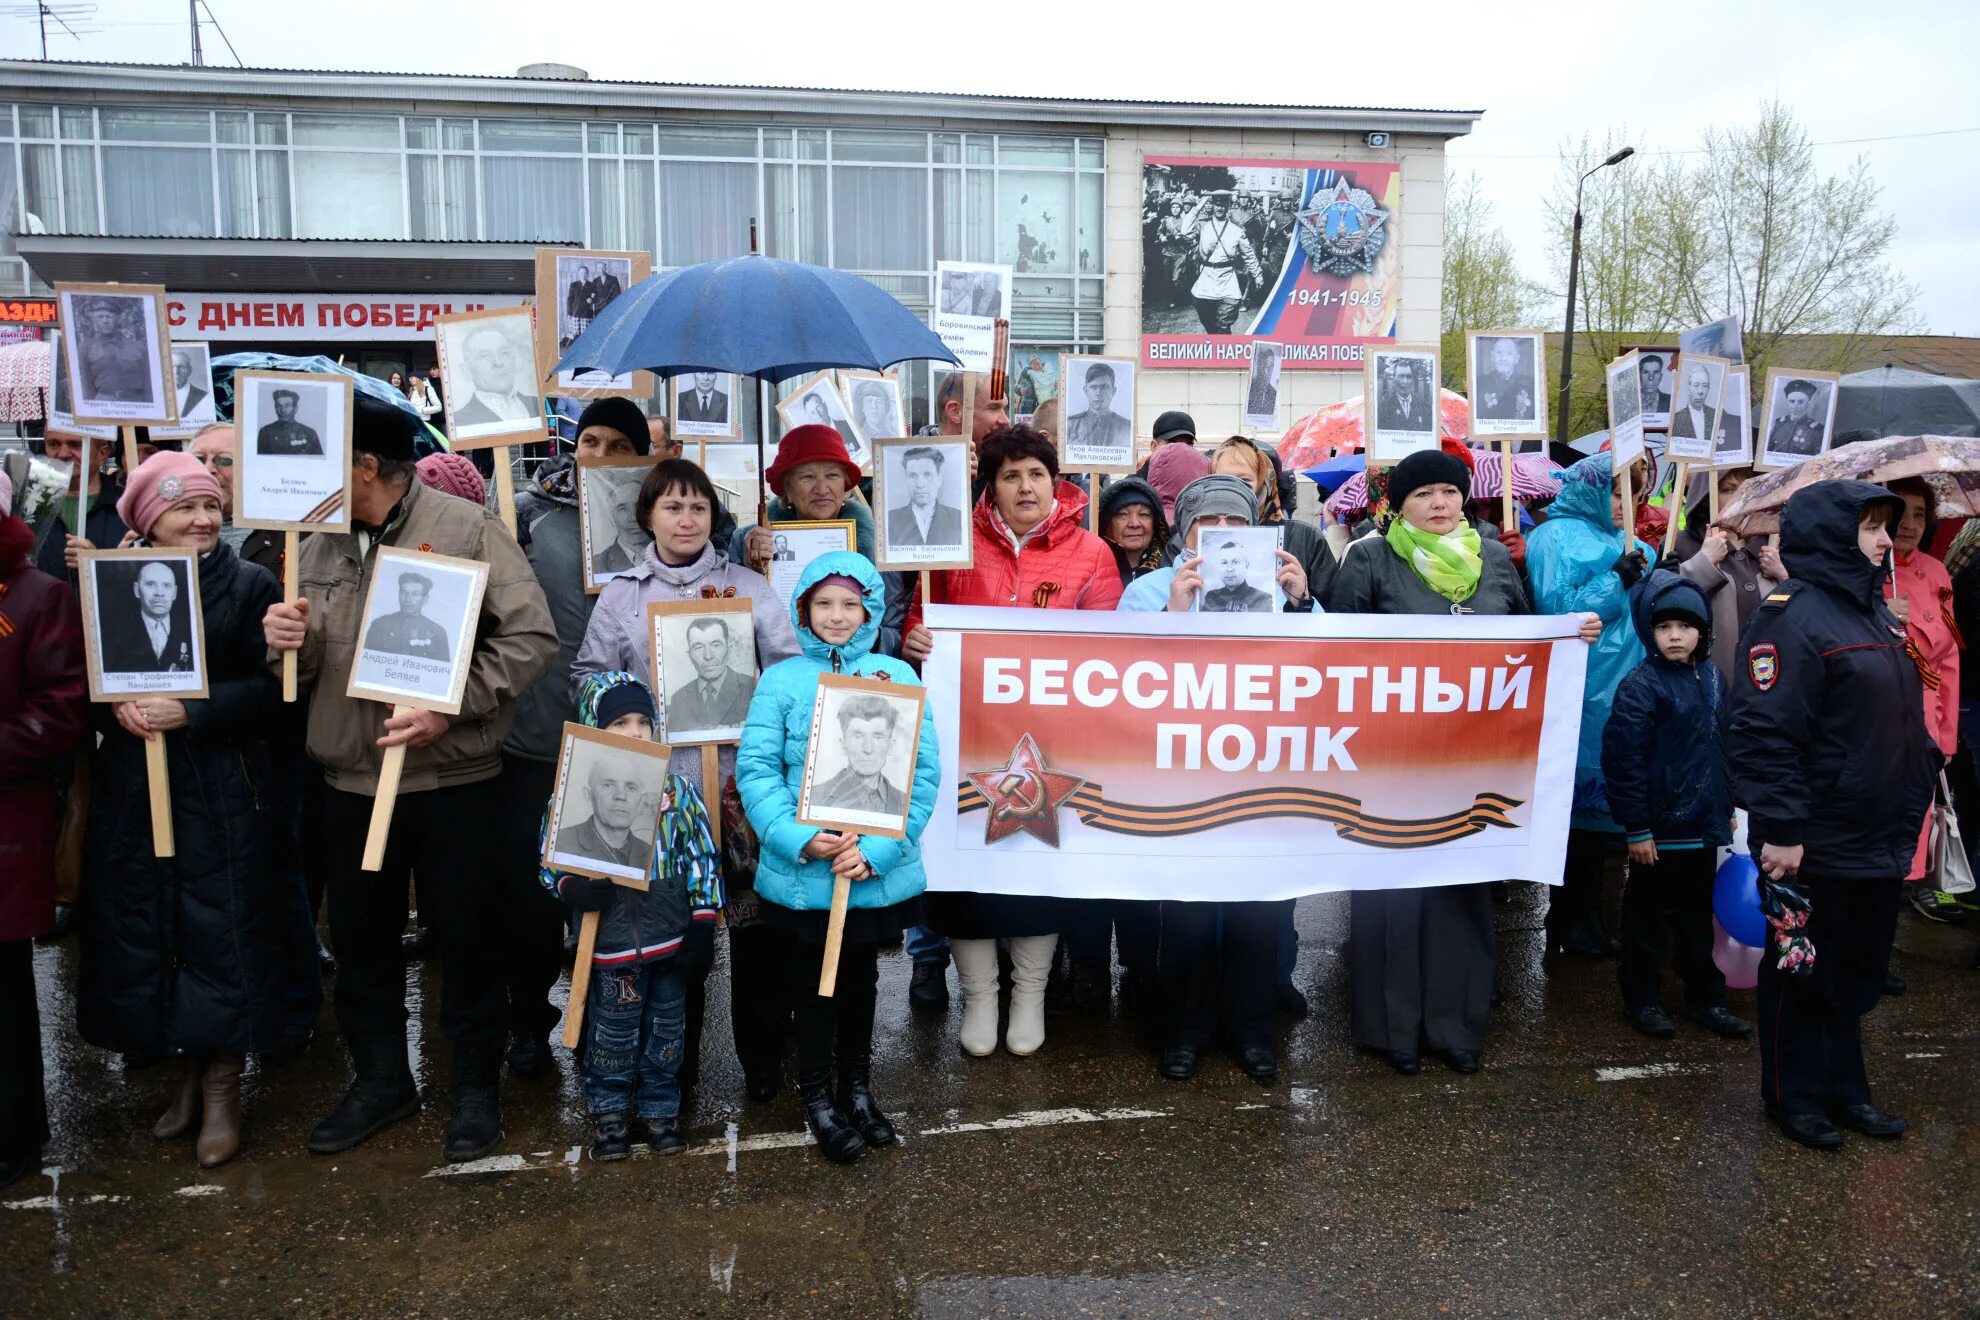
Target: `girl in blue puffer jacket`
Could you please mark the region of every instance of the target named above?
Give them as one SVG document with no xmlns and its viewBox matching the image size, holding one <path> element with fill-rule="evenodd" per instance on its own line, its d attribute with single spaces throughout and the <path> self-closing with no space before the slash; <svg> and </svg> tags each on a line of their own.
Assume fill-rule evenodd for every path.
<svg viewBox="0 0 1980 1320">
<path fill-rule="evenodd" d="M 737 754 L 736 785 L 761 848 L 755 886 L 766 921 L 792 933 L 797 954 L 789 966 L 799 1058 L 799 1087 L 807 1126 L 823 1152 L 836 1162 L 849 1163 L 869 1147 L 893 1144 L 897 1134 L 870 1094 L 871 1046 L 880 944 L 917 922 L 925 880 L 917 842 L 932 813 L 941 775 L 932 718 L 925 709 L 919 731 L 893 729 L 893 737 L 917 737 L 913 782 L 908 794 L 905 840 L 836 833 L 798 823 L 797 804 L 808 750 L 818 677 L 828 672 L 916 685 L 920 680 L 904 662 L 872 652 L 884 612 L 885 594 L 880 574 L 864 556 L 837 551 L 812 561 L 800 578 L 790 609 L 802 652 L 763 673 L 751 701 Z M 840 872 L 853 880 L 837 974 L 836 995 L 829 999 L 817 995 L 834 878 Z"/>
</svg>

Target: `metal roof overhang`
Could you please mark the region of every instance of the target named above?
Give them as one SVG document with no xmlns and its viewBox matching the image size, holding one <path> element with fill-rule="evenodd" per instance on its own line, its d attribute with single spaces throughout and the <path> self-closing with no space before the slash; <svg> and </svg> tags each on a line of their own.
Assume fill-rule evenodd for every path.
<svg viewBox="0 0 1980 1320">
<path fill-rule="evenodd" d="M 534 290 L 534 255 L 538 243 L 363 240 L 228 239 L 21 234 L 14 239 L 19 253 L 43 282 L 108 282 L 161 284 L 170 289 L 223 292 L 529 294 Z"/>
</svg>

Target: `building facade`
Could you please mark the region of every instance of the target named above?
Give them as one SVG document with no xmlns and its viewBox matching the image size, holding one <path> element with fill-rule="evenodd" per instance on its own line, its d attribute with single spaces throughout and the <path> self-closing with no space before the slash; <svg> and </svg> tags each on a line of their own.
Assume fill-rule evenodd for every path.
<svg viewBox="0 0 1980 1320">
<path fill-rule="evenodd" d="M 926 317 L 940 260 L 1014 266 L 1013 357 L 1053 360 L 1062 352 L 1138 356 L 1142 327 L 1145 156 L 1384 162 L 1401 167 L 1400 296 L 1390 330 L 1402 342 L 1436 342 L 1439 314 L 1444 143 L 1477 119 L 1475 112 L 1325 109 L 638 84 L 587 80 L 579 71 L 543 66 L 511 78 L 9 62 L 0 114 L 0 203 L 17 196 L 16 231 L 0 251 L 0 304 L 29 303 L 58 279 L 163 283 L 186 310 L 173 336 L 233 348 L 330 353 L 377 375 L 433 362 L 427 308 L 515 302 L 530 295 L 538 245 L 650 250 L 657 270 L 747 253 L 754 221 L 761 252 L 860 273 Z M 1190 408 L 1206 436 L 1238 430 L 1242 369 L 1143 369 L 1135 403 L 1142 434 L 1165 407 Z M 1361 391 L 1359 369 L 1287 372 L 1285 418 Z M 921 363 L 903 372 L 914 419 L 926 417 L 931 372 Z"/>
</svg>

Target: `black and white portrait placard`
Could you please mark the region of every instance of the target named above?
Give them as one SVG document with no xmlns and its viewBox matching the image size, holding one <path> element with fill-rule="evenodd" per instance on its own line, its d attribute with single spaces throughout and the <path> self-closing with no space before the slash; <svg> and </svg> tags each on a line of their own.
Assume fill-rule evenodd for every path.
<svg viewBox="0 0 1980 1320">
<path fill-rule="evenodd" d="M 653 539 L 637 517 L 637 499 L 642 482 L 660 458 L 656 454 L 615 457 L 579 457 L 576 468 L 580 515 L 581 544 L 587 594 L 597 594 L 609 580 L 628 571 L 643 558 Z"/>
<path fill-rule="evenodd" d="M 884 570 L 957 569 L 971 567 L 974 543 L 970 522 L 969 483 L 969 438 L 960 436 L 883 440 L 874 446 L 874 495 L 878 527 L 877 565 Z"/>
<path fill-rule="evenodd" d="M 798 819 L 801 824 L 896 838 L 905 837 L 925 692 L 920 686 L 825 673 L 819 677 L 799 798 Z"/>
<path fill-rule="evenodd" d="M 654 691 L 660 704 L 665 741 L 676 746 L 738 741 L 759 674 L 752 604 L 747 597 L 650 602 L 647 611 Z"/>
<path fill-rule="evenodd" d="M 1678 376 L 1665 451 L 1673 459 L 1692 464 L 1713 463 L 1719 437 L 1721 398 L 1729 362 L 1722 358 L 1702 355 L 1684 355 L 1679 362 Z"/>
<path fill-rule="evenodd" d="M 209 345 L 205 343 L 175 343 L 170 345 L 173 390 L 178 421 L 170 427 L 151 427 L 154 439 L 189 439 L 218 418 L 212 380 Z"/>
<path fill-rule="evenodd" d="M 55 286 L 72 391 L 73 417 L 77 423 L 103 425 L 172 425 L 177 421 L 176 398 L 172 385 L 164 290 L 161 285 L 61 284 Z"/>
<path fill-rule="evenodd" d="M 671 378 L 671 408 L 673 433 L 676 438 L 732 439 L 740 435 L 739 421 L 735 406 L 737 379 L 732 373 L 706 371 L 689 373 Z"/>
<path fill-rule="evenodd" d="M 651 273 L 651 255 L 643 252 L 539 248 L 536 255 L 536 379 L 548 382 L 548 394 L 569 397 L 591 398 L 613 395 L 645 398 L 653 392 L 650 372 L 629 372 L 617 376 L 597 370 L 556 371 L 556 364 L 610 302 Z"/>
<path fill-rule="evenodd" d="M 826 425 L 838 431 L 854 465 L 865 468 L 869 460 L 867 447 L 854 429 L 847 404 L 827 370 L 813 375 L 776 407 L 784 433 L 806 424 Z"/>
<path fill-rule="evenodd" d="M 1687 357 L 1694 354 L 1721 357 L 1736 365 L 1744 363 L 1742 327 L 1739 316 L 1731 316 L 1679 333 L 1677 346 L 1681 357 Z"/>
<path fill-rule="evenodd" d="M 766 576 L 783 609 L 788 611 L 798 582 L 808 565 L 820 555 L 833 552 L 852 552 L 856 546 L 856 524 L 850 519 L 780 522 L 772 525 L 773 549 Z"/>
<path fill-rule="evenodd" d="M 1060 379 L 1063 392 L 1060 446 L 1062 472 L 1129 473 L 1136 467 L 1134 427 L 1137 365 L 1133 359 L 1067 355 L 1062 358 Z"/>
<path fill-rule="evenodd" d="M 1644 453 L 1644 417 L 1641 401 L 1641 374 L 1638 352 L 1631 351 L 1614 360 L 1604 370 L 1611 442 L 1613 470 L 1619 473 Z"/>
<path fill-rule="evenodd" d="M 1271 613 L 1282 609 L 1286 600 L 1277 580 L 1278 554 L 1282 532 L 1276 527 L 1201 528 L 1195 566 L 1205 581 L 1192 608 L 1203 613 Z"/>
<path fill-rule="evenodd" d="M 1634 346 L 1623 351 L 1637 354 L 1638 394 L 1644 430 L 1649 431 L 1663 431 L 1668 429 L 1676 395 L 1676 379 L 1679 368 L 1679 352 L 1674 346 Z"/>
<path fill-rule="evenodd" d="M 847 401 L 853 429 L 869 453 L 878 440 L 908 435 L 898 380 L 881 372 L 849 371 L 840 372 L 842 390 Z"/>
<path fill-rule="evenodd" d="M 1471 407 L 1471 435 L 1481 439 L 1545 439 L 1548 434 L 1544 383 L 1544 332 L 1535 330 L 1490 330 L 1467 334 L 1467 392 Z"/>
<path fill-rule="evenodd" d="M 1441 441 L 1441 425 L 1438 404 L 1438 349 L 1427 346 L 1371 347 L 1367 351 L 1364 367 L 1364 427 L 1366 455 L 1372 464 L 1394 463 L 1414 452 L 1439 448 Z"/>
<path fill-rule="evenodd" d="M 938 261 L 933 327 L 945 346 L 959 358 L 963 370 L 986 374 L 992 370 L 995 319 L 1010 319 L 1014 268 L 1004 265 Z"/>
<path fill-rule="evenodd" d="M 1839 373 L 1810 371 L 1791 368 L 1768 368 L 1756 468 L 1766 469 L 1789 466 L 1827 451 L 1832 443 L 1840 379 Z"/>
<path fill-rule="evenodd" d="M 1729 367 L 1726 371 L 1722 388 L 1720 417 L 1712 465 L 1719 468 L 1751 466 L 1753 459 L 1750 370 L 1742 365 Z"/>
<path fill-rule="evenodd" d="M 203 698 L 209 693 L 196 553 L 190 549 L 135 548 L 85 552 L 77 556 L 91 700 L 109 702 L 148 696 Z"/>
<path fill-rule="evenodd" d="M 577 723 L 564 724 L 558 769 L 544 835 L 543 863 L 554 870 L 616 881 L 641 890 L 648 888 L 659 819 L 666 802 L 669 748 L 662 743 L 617 735 Z"/>
<path fill-rule="evenodd" d="M 1246 381 L 1242 412 L 1242 426 L 1248 430 L 1273 432 L 1278 430 L 1279 420 L 1280 377 L 1284 350 L 1282 346 L 1265 340 L 1255 340 L 1251 346 L 1251 359 Z"/>
<path fill-rule="evenodd" d="M 356 658 L 347 690 L 349 696 L 455 714 L 459 711 L 474 647 L 477 621 L 490 570 L 485 563 L 419 551 L 380 547 L 375 553 L 372 574 L 361 616 Z"/>
<path fill-rule="evenodd" d="M 270 530 L 340 531 L 349 529 L 353 387 L 351 377 L 342 374 L 275 371 L 240 371 L 234 377 L 238 445 L 235 484 L 235 522 Z"/>
<path fill-rule="evenodd" d="M 59 329 L 54 332 L 49 357 L 49 379 L 46 385 L 48 413 L 45 428 L 48 434 L 76 436 L 80 435 L 97 441 L 117 439 L 117 426 L 79 425 L 74 416 L 73 393 L 70 381 L 68 356 L 62 344 L 62 335 Z"/>
<path fill-rule="evenodd" d="M 449 442 L 455 450 L 500 446 L 539 440 L 546 436 L 541 392 L 536 381 L 531 308 L 524 306 L 448 314 L 436 318 L 436 337 Z"/>
</svg>

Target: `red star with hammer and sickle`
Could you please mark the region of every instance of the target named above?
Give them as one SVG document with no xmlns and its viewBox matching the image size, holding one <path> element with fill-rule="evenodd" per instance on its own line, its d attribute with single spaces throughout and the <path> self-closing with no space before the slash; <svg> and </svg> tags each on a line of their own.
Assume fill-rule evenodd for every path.
<svg viewBox="0 0 1980 1320">
<path fill-rule="evenodd" d="M 1084 779 L 1049 770 L 1034 738 L 1028 732 L 1019 739 L 1006 766 L 993 770 L 969 773 L 969 777 L 990 803 L 985 839 L 986 845 L 1023 831 L 1056 848 L 1059 844 L 1059 808 L 1086 784 Z"/>
</svg>

